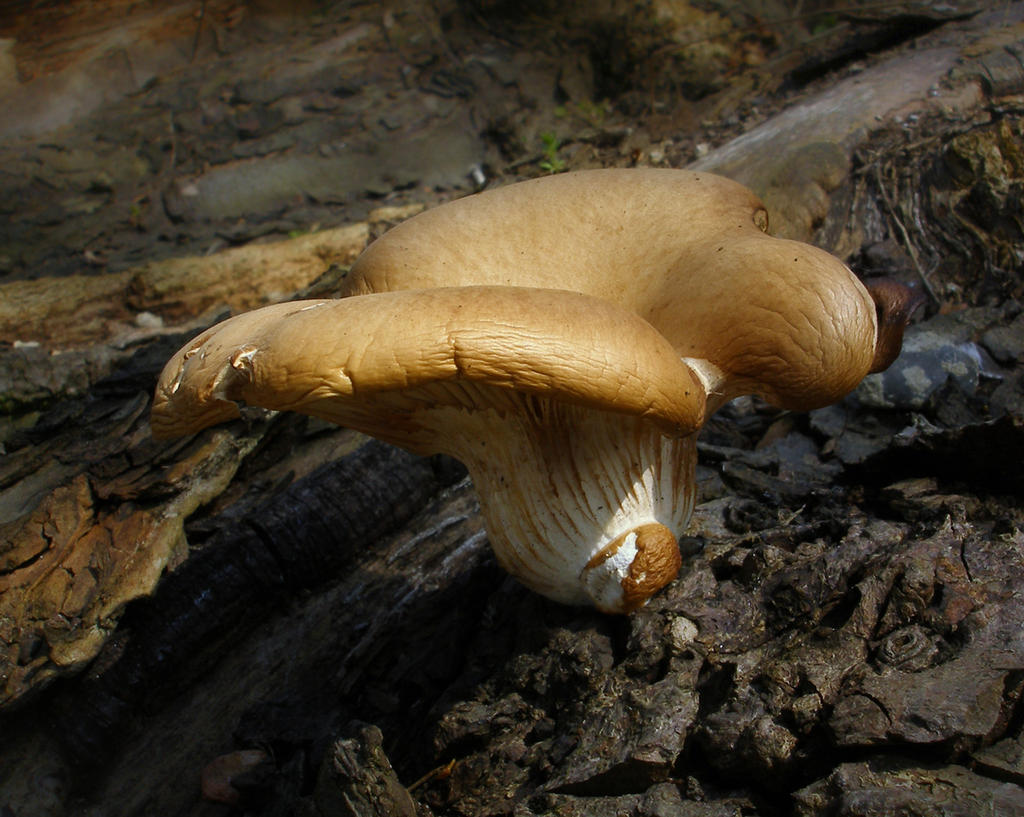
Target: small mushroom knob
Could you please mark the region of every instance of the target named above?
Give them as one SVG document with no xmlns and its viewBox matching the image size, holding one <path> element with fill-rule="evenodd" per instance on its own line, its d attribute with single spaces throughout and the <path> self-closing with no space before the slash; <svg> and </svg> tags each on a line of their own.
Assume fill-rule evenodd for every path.
<svg viewBox="0 0 1024 817">
<path fill-rule="evenodd" d="M 612 613 L 628 613 L 642 606 L 660 589 L 675 579 L 681 566 L 681 557 L 676 537 L 669 528 L 658 523 L 648 523 L 629 530 L 616 538 L 593 557 L 584 568 L 581 575 L 582 584 L 598 609 Z"/>
</svg>

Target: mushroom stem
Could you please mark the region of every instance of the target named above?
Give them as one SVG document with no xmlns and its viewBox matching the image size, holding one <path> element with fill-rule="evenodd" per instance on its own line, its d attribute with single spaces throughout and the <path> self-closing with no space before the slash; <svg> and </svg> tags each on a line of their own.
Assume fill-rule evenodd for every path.
<svg viewBox="0 0 1024 817">
<path fill-rule="evenodd" d="M 473 428 L 464 428 L 458 439 L 449 437 L 446 451 L 466 463 L 477 490 L 489 537 L 499 563 L 524 584 L 547 597 L 569 604 L 593 604 L 605 612 L 628 612 L 640 606 L 677 575 L 681 563 L 676 537 L 686 526 L 694 508 L 696 447 L 694 434 L 668 438 L 642 419 L 548 401 L 532 400 L 512 423 L 489 412 L 477 413 Z M 491 446 L 499 422 L 504 440 L 500 446 Z"/>
</svg>

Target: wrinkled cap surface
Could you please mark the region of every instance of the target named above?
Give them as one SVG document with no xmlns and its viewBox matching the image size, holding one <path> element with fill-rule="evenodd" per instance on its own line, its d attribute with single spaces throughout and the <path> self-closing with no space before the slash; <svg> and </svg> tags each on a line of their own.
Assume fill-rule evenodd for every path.
<svg viewBox="0 0 1024 817">
<path fill-rule="evenodd" d="M 438 406 L 511 411 L 510 391 L 648 419 L 667 434 L 689 434 L 703 423 L 705 404 L 703 388 L 669 343 L 645 321 L 606 302 L 577 293 L 509 287 L 469 287 L 419 291 L 411 290 L 338 300 L 282 303 L 229 319 L 197 337 L 167 364 L 158 384 L 152 415 L 153 434 L 164 436 L 186 433 L 239 415 L 238 403 L 310 413 L 424 451 L 433 450 L 426 414 Z"/>
<path fill-rule="evenodd" d="M 343 294 L 381 292 L 412 288 L 500 285 L 558 288 L 585 293 L 617 304 L 650 322 L 684 358 L 707 362 L 718 374 L 714 407 L 739 394 L 754 393 L 784 408 L 805 409 L 826 405 L 844 396 L 867 374 L 875 357 L 878 329 L 874 300 L 863 285 L 840 260 L 813 246 L 766 235 L 767 217 L 759 199 L 744 186 L 709 173 L 650 168 L 583 171 L 536 179 L 469 196 L 422 213 L 385 233 L 360 256 L 346 281 Z"/>
</svg>

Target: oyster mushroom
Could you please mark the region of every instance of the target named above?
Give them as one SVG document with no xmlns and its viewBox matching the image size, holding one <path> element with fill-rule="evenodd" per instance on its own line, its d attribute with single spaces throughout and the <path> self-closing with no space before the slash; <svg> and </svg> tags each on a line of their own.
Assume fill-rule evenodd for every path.
<svg viewBox="0 0 1024 817">
<path fill-rule="evenodd" d="M 681 564 L 676 537 L 686 527 L 694 506 L 695 435 L 711 411 L 738 394 L 755 393 L 784 408 L 810 409 L 839 399 L 888 356 L 903 330 L 899 321 L 879 321 L 900 299 L 898 286 L 876 299 L 842 263 L 813 246 L 767 237 L 765 212 L 752 192 L 717 176 L 670 170 L 610 170 L 561 175 L 501 188 L 438 207 L 398 226 L 369 247 L 351 271 L 345 299 L 282 303 L 229 319 L 195 338 L 167 364 L 156 391 L 151 424 L 158 437 L 188 433 L 239 415 L 239 403 L 297 411 L 346 425 L 419 453 L 447 453 L 465 462 L 478 493 L 489 537 L 499 563 L 523 583 L 560 603 L 593 603 L 608 613 L 634 610 L 675 577 Z"/>
</svg>

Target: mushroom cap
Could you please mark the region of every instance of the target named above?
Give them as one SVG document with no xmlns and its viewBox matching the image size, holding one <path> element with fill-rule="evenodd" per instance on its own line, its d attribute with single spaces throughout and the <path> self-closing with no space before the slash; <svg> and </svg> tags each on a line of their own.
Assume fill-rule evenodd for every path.
<svg viewBox="0 0 1024 817">
<path fill-rule="evenodd" d="M 523 286 L 578 291 L 611 301 L 642 315 L 664 290 L 666 274 L 677 274 L 676 261 L 690 243 L 749 234 L 762 237 L 768 218 L 761 201 L 748 188 L 718 175 L 670 169 L 632 168 L 579 171 L 543 177 L 480 192 L 425 211 L 393 227 L 364 250 L 352 268 L 339 295 L 467 285 Z M 686 286 L 697 269 L 686 276 Z"/>
<path fill-rule="evenodd" d="M 294 410 L 350 426 L 421 453 L 443 452 L 445 435 L 432 425 L 428 415 L 436 408 L 513 411 L 508 395 L 513 392 L 643 418 L 669 436 L 693 433 L 704 421 L 705 397 L 701 383 L 662 336 L 638 316 L 592 297 L 571 292 L 513 287 L 464 287 L 428 290 L 407 290 L 336 300 L 302 301 L 273 305 L 228 319 L 201 334 L 168 361 L 157 386 L 151 419 L 154 436 L 163 437 L 194 432 L 209 425 L 239 416 L 239 401 L 276 410 Z"/>
<path fill-rule="evenodd" d="M 561 174 L 487 191 L 439 206 L 400 224 L 371 244 L 353 266 L 342 294 L 380 292 L 411 288 L 505 285 L 557 288 L 589 294 L 618 304 L 649 321 L 685 358 L 708 363 L 714 372 L 712 408 L 740 394 L 755 393 L 784 408 L 807 409 L 833 403 L 851 390 L 869 371 L 874 360 L 878 326 L 874 301 L 862 283 L 838 259 L 813 246 L 766 235 L 767 215 L 759 199 L 744 186 L 713 174 L 667 169 L 610 169 Z"/>
<path fill-rule="evenodd" d="M 757 394 L 778 407 L 795 410 L 807 410 L 831 404 L 849 393 L 871 369 L 876 353 L 877 322 L 875 303 L 865 286 L 836 258 L 812 245 L 755 234 L 692 245 L 680 260 L 679 270 L 700 270 L 699 281 L 682 273 L 668 279 L 660 296 L 651 304 L 646 316 L 686 359 L 708 360 L 722 372 L 717 404 L 742 394 Z"/>
</svg>

